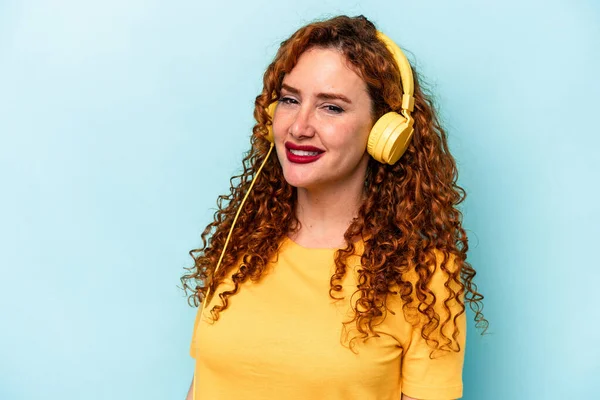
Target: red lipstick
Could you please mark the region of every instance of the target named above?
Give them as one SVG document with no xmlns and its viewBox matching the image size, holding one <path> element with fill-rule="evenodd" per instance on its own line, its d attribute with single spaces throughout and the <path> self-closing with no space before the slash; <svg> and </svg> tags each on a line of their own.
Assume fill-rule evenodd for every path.
<svg viewBox="0 0 600 400">
<path fill-rule="evenodd" d="M 309 146 L 297 145 L 290 142 L 285 142 L 287 160 L 293 163 L 304 164 L 313 162 L 317 160 L 323 155 L 325 151 L 313 146 Z"/>
</svg>

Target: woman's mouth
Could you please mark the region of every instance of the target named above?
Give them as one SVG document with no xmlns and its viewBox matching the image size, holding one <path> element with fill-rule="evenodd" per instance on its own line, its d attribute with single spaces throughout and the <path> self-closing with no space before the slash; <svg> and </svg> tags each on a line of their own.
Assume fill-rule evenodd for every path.
<svg viewBox="0 0 600 400">
<path fill-rule="evenodd" d="M 319 159 L 325 152 L 313 146 L 302 146 L 293 144 L 288 142 L 289 143 L 285 143 L 287 160 L 293 163 L 304 164 L 313 162 Z"/>
</svg>

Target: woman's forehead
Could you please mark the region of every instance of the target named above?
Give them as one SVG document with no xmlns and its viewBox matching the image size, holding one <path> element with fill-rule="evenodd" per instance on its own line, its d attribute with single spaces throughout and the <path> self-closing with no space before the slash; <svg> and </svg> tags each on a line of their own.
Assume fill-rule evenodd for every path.
<svg viewBox="0 0 600 400">
<path fill-rule="evenodd" d="M 301 92 L 341 91 L 345 92 L 349 95 L 359 95 L 363 92 L 366 92 L 366 84 L 363 80 L 355 71 L 343 53 L 336 49 L 314 47 L 302 53 L 297 62 L 290 72 L 285 74 L 282 82 L 285 87 L 292 87 Z"/>
</svg>

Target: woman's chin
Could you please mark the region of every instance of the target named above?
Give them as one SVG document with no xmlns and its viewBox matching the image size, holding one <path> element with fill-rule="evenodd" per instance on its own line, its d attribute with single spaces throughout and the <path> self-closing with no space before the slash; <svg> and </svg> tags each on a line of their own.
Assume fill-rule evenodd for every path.
<svg viewBox="0 0 600 400">
<path fill-rule="evenodd" d="M 284 176 L 287 183 L 292 186 L 299 189 L 304 189 L 309 190 L 316 187 L 317 182 L 309 177 L 304 176 L 300 176 L 293 174 L 285 174 L 284 172 Z"/>
</svg>

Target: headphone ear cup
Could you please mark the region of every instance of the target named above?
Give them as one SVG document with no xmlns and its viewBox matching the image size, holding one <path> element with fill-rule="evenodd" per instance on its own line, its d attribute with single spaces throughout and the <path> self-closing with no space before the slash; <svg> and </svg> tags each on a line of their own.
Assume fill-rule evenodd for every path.
<svg viewBox="0 0 600 400">
<path fill-rule="evenodd" d="M 276 101 L 268 105 L 267 112 L 270 117 L 270 122 L 267 126 L 268 133 L 264 136 L 269 142 L 274 143 L 273 125 L 275 109 L 276 109 L 278 102 Z"/>
<path fill-rule="evenodd" d="M 367 151 L 373 158 L 379 162 L 393 165 L 398 161 L 407 148 L 414 131 L 413 126 L 413 121 L 395 112 L 388 112 L 378 119 L 372 128 L 368 140 Z"/>
</svg>

